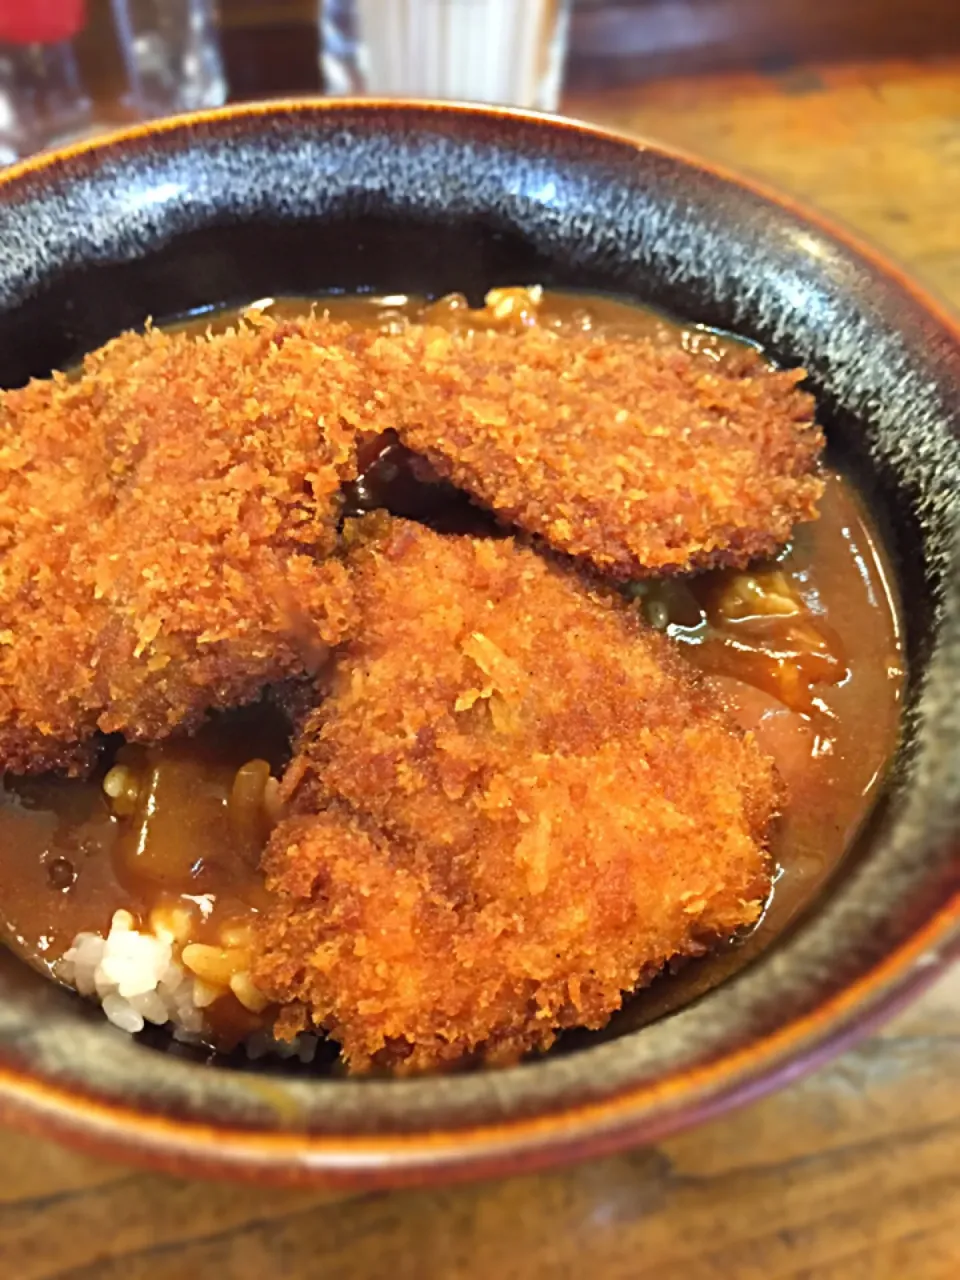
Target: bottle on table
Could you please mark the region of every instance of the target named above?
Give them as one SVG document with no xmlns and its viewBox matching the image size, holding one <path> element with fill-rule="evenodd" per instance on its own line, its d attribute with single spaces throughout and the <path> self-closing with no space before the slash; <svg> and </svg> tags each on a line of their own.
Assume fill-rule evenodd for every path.
<svg viewBox="0 0 960 1280">
<path fill-rule="evenodd" d="M 220 105 L 227 97 L 214 0 L 30 0 L 0 0 L 0 165 L 36 151 L 130 121 Z"/>
<path fill-rule="evenodd" d="M 74 43 L 86 20 L 84 0 L 33 0 L 28 5 L 21 0 L 0 0 L 0 163 L 8 163 L 27 154 L 87 132 L 93 115 L 90 98 L 84 87 Z"/>
</svg>

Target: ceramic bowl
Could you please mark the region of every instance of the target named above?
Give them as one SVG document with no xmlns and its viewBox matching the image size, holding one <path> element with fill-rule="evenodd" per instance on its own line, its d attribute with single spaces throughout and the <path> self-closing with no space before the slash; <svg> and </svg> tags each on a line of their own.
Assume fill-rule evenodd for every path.
<svg viewBox="0 0 960 1280">
<path fill-rule="evenodd" d="M 960 939 L 960 698 L 960 603 L 956 536 L 960 487 L 960 336 L 954 321 L 875 254 L 784 200 L 668 150 L 557 119 L 468 107 L 348 102 L 257 105 L 165 122 L 32 161 L 0 174 L 0 386 L 62 367 L 123 329 L 213 303 L 338 290 L 465 292 L 478 301 L 490 286 L 525 282 L 619 293 L 760 341 L 776 358 L 808 368 L 832 445 L 867 491 L 892 549 L 904 598 L 910 679 L 902 740 L 884 804 L 815 906 L 754 963 L 695 1003 L 638 1031 L 623 1014 L 604 1036 L 510 1069 L 405 1081 L 286 1075 L 187 1061 L 126 1038 L 83 1002 L 34 975 L 5 952 L 0 958 L 0 1117 L 50 1133 L 188 1171 L 369 1186 L 523 1169 L 650 1141 L 787 1081 L 868 1031 L 938 971 Z"/>
</svg>

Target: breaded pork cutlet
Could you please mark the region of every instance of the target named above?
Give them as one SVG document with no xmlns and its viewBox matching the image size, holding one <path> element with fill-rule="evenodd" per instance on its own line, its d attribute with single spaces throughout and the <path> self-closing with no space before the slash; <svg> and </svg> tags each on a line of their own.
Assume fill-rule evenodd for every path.
<svg viewBox="0 0 960 1280">
<path fill-rule="evenodd" d="M 210 338 L 158 332 L 123 336 L 87 358 L 78 377 L 58 375 L 0 395 L 0 772 L 82 767 L 85 745 L 95 730 L 120 731 L 129 739 L 154 739 L 196 726 L 207 710 L 249 701 L 266 683 L 304 672 L 350 629 L 353 610 L 347 571 L 334 552 L 342 481 L 356 475 L 354 432 L 349 423 L 368 394 L 365 370 L 352 353 L 350 328 L 317 319 L 308 338 L 269 320 Z"/>
<path fill-rule="evenodd" d="M 280 1034 L 317 1026 L 339 1040 L 350 1069 L 416 1072 L 476 1057 L 503 1062 L 550 1045 L 560 1027 L 602 1027 L 627 991 L 650 980 L 671 957 L 695 954 L 757 918 L 771 881 L 765 837 L 778 800 L 775 771 L 752 737 L 737 730 L 683 662 L 618 596 L 584 587 L 574 574 L 512 541 L 445 536 L 406 522 L 375 514 L 347 526 L 361 628 L 328 669 L 329 691 L 307 724 L 283 785 L 291 814 L 275 829 L 262 864 L 277 905 L 261 917 L 253 973 L 258 986 L 281 1005 Z"/>
<path fill-rule="evenodd" d="M 716 359 L 638 337 L 559 333 L 533 325 L 511 331 L 414 326 L 374 348 L 383 395 L 402 383 L 405 392 L 391 407 L 401 441 L 505 521 L 538 536 L 555 549 L 587 561 L 607 575 L 623 580 L 722 565 L 741 566 L 784 545 L 798 522 L 814 519 L 823 484 L 815 469 L 825 440 L 814 420 L 814 399 L 798 389 L 803 371 L 773 371 L 758 355 L 746 350 Z"/>
</svg>

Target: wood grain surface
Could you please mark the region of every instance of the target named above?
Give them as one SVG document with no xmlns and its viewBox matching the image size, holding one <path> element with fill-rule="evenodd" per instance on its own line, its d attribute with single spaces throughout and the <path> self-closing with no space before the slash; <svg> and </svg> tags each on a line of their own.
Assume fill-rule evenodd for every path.
<svg viewBox="0 0 960 1280">
<path fill-rule="evenodd" d="M 341 1199 L 310 1191 L 277 1191 L 184 1181 L 130 1170 L 15 1135 L 0 1135 L 0 1276 L 14 1280 L 160 1280 L 172 1278 L 336 1277 L 343 1280 L 568 1280 L 953 1280 L 960 1275 L 960 970 L 954 970 L 883 1032 L 813 1076 L 764 1101 L 649 1149 L 536 1177 L 450 1189 Z M 777 75 L 745 74 L 667 81 L 569 101 L 571 112 L 664 140 L 760 176 L 818 205 L 882 246 L 960 309 L 960 60 L 795 67 Z"/>
<path fill-rule="evenodd" d="M 960 6 L 946 0 L 682 0 L 574 0 L 571 30 L 573 51 L 568 70 L 574 83 L 607 88 L 657 77 L 689 75 L 711 70 L 792 65 L 799 60 L 922 56 L 932 51 L 960 53 Z M 228 11 L 237 5 L 254 6 L 258 0 L 225 0 Z"/>
</svg>

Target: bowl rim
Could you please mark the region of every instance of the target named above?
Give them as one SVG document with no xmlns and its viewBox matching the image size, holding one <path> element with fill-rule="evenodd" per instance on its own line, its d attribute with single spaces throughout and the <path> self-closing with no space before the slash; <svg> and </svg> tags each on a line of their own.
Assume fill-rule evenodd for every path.
<svg viewBox="0 0 960 1280">
<path fill-rule="evenodd" d="M 72 1089 L 0 1063 L 0 1120 L 36 1133 L 67 1139 L 101 1153 L 179 1172 L 282 1182 L 366 1188 L 530 1171 L 577 1157 L 604 1155 L 635 1144 L 652 1142 L 763 1095 L 811 1071 L 878 1026 L 935 979 L 960 952 L 960 890 L 950 896 L 927 922 L 864 974 L 804 1014 L 709 1063 L 544 1114 L 427 1133 L 357 1136 L 258 1130 L 151 1114 L 130 1106 L 86 1097 Z M 78 159 L 217 122 L 352 112 L 403 114 L 411 112 L 512 121 L 594 138 L 677 161 L 789 213 L 866 264 L 883 280 L 893 284 L 943 328 L 960 351 L 960 321 L 945 303 L 914 281 L 901 266 L 838 222 L 773 187 L 675 147 L 580 120 L 507 107 L 413 99 L 287 97 L 182 114 L 105 133 L 24 159 L 0 172 L 0 200 L 19 183 Z"/>
<path fill-rule="evenodd" d="M 645 1083 L 598 1102 L 577 1103 L 562 1111 L 531 1118 L 424 1134 L 357 1136 L 258 1131 L 153 1115 L 132 1107 L 97 1101 L 6 1067 L 0 1068 L 0 1122 L 38 1136 L 60 1139 L 99 1155 L 183 1175 L 354 1190 L 384 1189 L 536 1172 L 568 1161 L 610 1155 L 633 1146 L 650 1145 L 764 1096 L 809 1074 L 883 1024 L 940 976 L 950 962 L 960 958 L 960 892 L 945 904 L 928 926 L 887 956 L 882 964 L 801 1018 L 708 1066 L 689 1069 L 659 1081 Z"/>
</svg>

